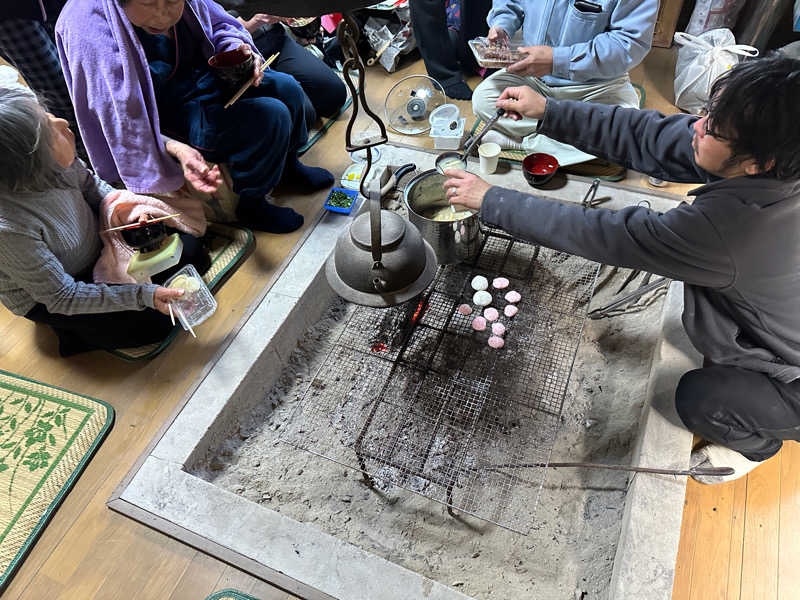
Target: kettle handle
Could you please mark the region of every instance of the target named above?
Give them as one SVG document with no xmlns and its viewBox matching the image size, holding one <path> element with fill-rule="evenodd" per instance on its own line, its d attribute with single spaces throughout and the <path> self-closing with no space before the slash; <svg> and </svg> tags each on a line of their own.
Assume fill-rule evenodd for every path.
<svg viewBox="0 0 800 600">
<path fill-rule="evenodd" d="M 381 201 L 380 182 L 378 176 L 372 180 L 368 194 L 370 216 L 371 236 L 371 250 L 373 261 L 372 269 L 382 269 L 383 265 L 381 264 L 382 254 L 381 249 L 382 245 L 381 232 Z"/>
</svg>

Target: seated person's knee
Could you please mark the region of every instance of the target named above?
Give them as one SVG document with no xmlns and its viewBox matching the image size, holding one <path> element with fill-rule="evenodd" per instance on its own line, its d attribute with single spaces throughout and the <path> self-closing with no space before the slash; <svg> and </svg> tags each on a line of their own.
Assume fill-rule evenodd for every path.
<svg viewBox="0 0 800 600">
<path fill-rule="evenodd" d="M 681 378 L 675 392 L 675 404 L 679 417 L 690 430 L 697 423 L 705 419 L 704 415 L 709 414 L 716 403 L 714 389 L 714 376 L 706 369 L 697 369 L 685 373 Z"/>
</svg>

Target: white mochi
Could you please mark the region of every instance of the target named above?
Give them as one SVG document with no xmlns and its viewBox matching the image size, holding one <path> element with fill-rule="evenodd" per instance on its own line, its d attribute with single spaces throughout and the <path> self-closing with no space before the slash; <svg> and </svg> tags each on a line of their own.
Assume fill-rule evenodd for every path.
<svg viewBox="0 0 800 600">
<path fill-rule="evenodd" d="M 471 284 L 472 288 L 477 291 L 487 290 L 489 284 L 487 278 L 483 276 L 478 275 L 473 278 Z"/>
<path fill-rule="evenodd" d="M 473 303 L 478 306 L 484 307 L 489 305 L 492 301 L 492 294 L 484 290 L 480 290 L 475 293 L 473 297 Z"/>
</svg>

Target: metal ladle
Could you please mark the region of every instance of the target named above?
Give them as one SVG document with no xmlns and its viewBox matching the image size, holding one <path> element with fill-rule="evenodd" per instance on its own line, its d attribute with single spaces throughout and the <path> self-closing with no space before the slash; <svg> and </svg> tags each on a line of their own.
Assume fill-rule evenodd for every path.
<svg viewBox="0 0 800 600">
<path fill-rule="evenodd" d="M 504 115 L 506 110 L 499 108 L 496 113 L 486 124 L 479 134 L 472 138 L 462 153 L 455 151 L 445 152 L 439 155 L 435 162 L 435 168 L 440 174 L 444 174 L 445 170 L 451 168 L 459 168 L 466 171 L 467 165 L 467 157 L 488 131 L 494 126 L 498 119 Z"/>
</svg>

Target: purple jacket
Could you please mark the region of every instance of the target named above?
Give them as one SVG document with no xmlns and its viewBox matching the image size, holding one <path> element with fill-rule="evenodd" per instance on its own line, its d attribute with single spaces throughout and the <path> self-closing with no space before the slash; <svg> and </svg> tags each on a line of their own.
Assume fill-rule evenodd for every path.
<svg viewBox="0 0 800 600">
<path fill-rule="evenodd" d="M 184 179 L 180 166 L 165 150 L 165 141 L 161 134 L 156 102 L 148 65 L 144 52 L 132 25 L 117 0 L 69 0 L 59 17 L 56 27 L 56 41 L 66 81 L 74 106 L 79 129 L 93 167 L 101 178 L 110 182 L 122 181 L 133 193 L 155 194 L 173 192 L 183 185 Z M 257 52 L 250 34 L 214 0 L 185 0 L 185 13 L 189 25 L 203 41 L 202 46 L 205 57 L 238 47 L 242 42 L 247 43 Z"/>
</svg>

